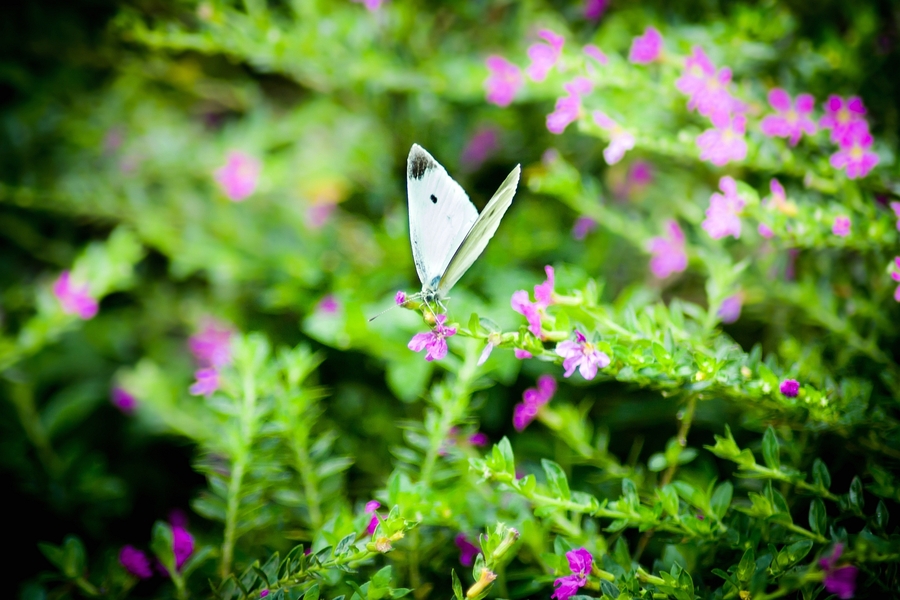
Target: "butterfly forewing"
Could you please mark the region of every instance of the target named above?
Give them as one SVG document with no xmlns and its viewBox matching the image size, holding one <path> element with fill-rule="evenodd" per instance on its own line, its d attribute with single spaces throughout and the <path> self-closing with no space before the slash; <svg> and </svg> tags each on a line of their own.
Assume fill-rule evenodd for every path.
<svg viewBox="0 0 900 600">
<path fill-rule="evenodd" d="M 407 174 L 410 234 L 413 257 L 418 275 L 424 287 L 432 288 L 444 274 L 449 264 L 478 218 L 478 213 L 465 192 L 432 157 L 428 152 L 415 143 L 410 150 Z"/>
<path fill-rule="evenodd" d="M 475 222 L 458 249 L 450 261 L 440 282 L 439 292 L 444 295 L 450 290 L 481 254 L 496 231 L 501 220 L 510 206 L 517 187 L 520 175 L 520 166 L 517 165 L 503 182 Z"/>
</svg>

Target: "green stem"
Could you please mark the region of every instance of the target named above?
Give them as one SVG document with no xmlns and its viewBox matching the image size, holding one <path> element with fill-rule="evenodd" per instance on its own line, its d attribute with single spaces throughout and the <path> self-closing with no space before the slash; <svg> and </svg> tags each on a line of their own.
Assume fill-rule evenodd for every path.
<svg viewBox="0 0 900 600">
<path fill-rule="evenodd" d="M 311 463 L 307 447 L 308 443 L 308 429 L 302 439 L 294 439 L 293 445 L 297 469 L 300 474 L 304 490 L 305 501 L 309 515 L 310 523 L 313 529 L 319 529 L 322 524 L 322 514 L 320 506 L 320 500 L 317 477 Z"/>
<path fill-rule="evenodd" d="M 806 529 L 793 524 L 787 524 L 779 523 L 791 531 L 799 534 L 809 538 L 817 542 L 817 543 L 824 544 L 828 543 L 828 539 L 820 535 Z"/>
<path fill-rule="evenodd" d="M 11 382 L 10 398 L 14 406 L 26 436 L 35 448 L 39 459 L 45 470 L 52 478 L 60 472 L 61 464 L 50 443 L 49 438 L 34 402 L 33 389 L 28 384 Z"/>
</svg>

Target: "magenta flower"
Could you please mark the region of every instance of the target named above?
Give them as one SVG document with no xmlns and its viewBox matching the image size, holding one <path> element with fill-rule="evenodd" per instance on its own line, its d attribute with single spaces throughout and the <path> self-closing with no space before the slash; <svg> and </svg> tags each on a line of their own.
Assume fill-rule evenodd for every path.
<svg viewBox="0 0 900 600">
<path fill-rule="evenodd" d="M 598 21 L 605 12 L 608 6 L 609 0 L 585 0 L 583 10 L 584 17 L 588 20 L 593 21 Z"/>
<path fill-rule="evenodd" d="M 260 598 L 264 598 L 268 596 L 270 592 L 269 591 L 268 589 L 264 589 L 260 591 Z"/>
<path fill-rule="evenodd" d="M 205 319 L 201 330 L 189 338 L 188 347 L 200 366 L 217 368 L 228 364 L 231 360 L 231 354 L 230 339 L 234 332 L 229 326 L 213 319 Z"/>
<path fill-rule="evenodd" d="M 548 279 L 534 287 L 534 292 L 536 303 L 545 308 L 553 304 L 553 298 L 555 282 L 555 272 L 552 266 L 547 265 L 545 268 L 545 273 Z"/>
<path fill-rule="evenodd" d="M 576 341 L 567 340 L 559 343 L 556 348 L 556 353 L 564 359 L 563 366 L 565 370 L 564 377 L 568 378 L 578 369 L 584 379 L 591 380 L 596 376 L 598 369 L 606 368 L 611 362 L 610 358 L 603 352 L 597 350 L 593 344 L 589 342 L 583 334 L 575 330 Z"/>
<path fill-rule="evenodd" d="M 541 307 L 536 303 L 531 302 L 527 291 L 520 290 L 513 293 L 511 300 L 511 306 L 513 310 L 525 316 L 529 324 L 529 331 L 534 335 L 539 338 L 541 337 Z"/>
<path fill-rule="evenodd" d="M 721 319 L 722 322 L 728 324 L 736 322 L 739 318 L 741 313 L 743 298 L 743 293 L 736 293 L 724 299 L 717 312 L 717 316 Z"/>
<path fill-rule="evenodd" d="M 403 306 L 407 301 L 407 295 L 403 290 L 396 292 L 395 299 L 395 304 L 398 306 Z"/>
<path fill-rule="evenodd" d="M 813 96 L 809 94 L 800 94 L 796 99 L 796 103 L 792 102 L 790 95 L 784 90 L 780 88 L 773 88 L 768 95 L 768 100 L 771 106 L 776 110 L 778 114 L 765 116 L 760 125 L 762 132 L 766 135 L 772 137 L 789 137 L 791 146 L 796 145 L 803 134 L 811 135 L 815 133 L 817 129 L 815 123 L 810 117 L 815 104 Z"/>
<path fill-rule="evenodd" d="M 322 298 L 316 306 L 315 312 L 321 315 L 331 315 L 335 314 L 339 311 L 341 306 L 340 303 L 334 295 L 330 294 Z"/>
<path fill-rule="evenodd" d="M 74 314 L 85 320 L 91 319 L 98 313 L 98 301 L 91 296 L 87 285 L 78 285 L 72 281 L 70 271 L 66 270 L 62 272 L 52 286 L 52 292 L 59 302 L 65 314 Z"/>
<path fill-rule="evenodd" d="M 731 116 L 723 112 L 717 112 L 711 118 L 714 128 L 706 130 L 698 136 L 696 142 L 701 151 L 699 159 L 708 161 L 717 166 L 722 166 L 731 161 L 743 160 L 747 153 L 747 144 L 744 138 L 746 126 L 746 119 L 743 115 Z"/>
<path fill-rule="evenodd" d="M 462 565 L 467 567 L 472 565 L 476 556 L 481 552 L 480 548 L 469 541 L 464 533 L 460 533 L 455 537 L 454 541 L 460 552 L 459 560 Z"/>
<path fill-rule="evenodd" d="M 192 535 L 182 526 L 172 524 L 173 547 L 173 551 L 176 561 L 176 568 L 180 571 L 186 560 L 190 557 L 194 550 L 194 540 Z"/>
<path fill-rule="evenodd" d="M 259 160 L 241 151 L 230 151 L 226 158 L 226 164 L 215 172 L 215 179 L 229 199 L 236 202 L 242 201 L 254 193 L 256 189 L 262 166 Z"/>
<path fill-rule="evenodd" d="M 897 222 L 896 226 L 899 232 L 900 230 L 900 202 L 890 202 L 889 205 L 892 210 L 897 218 Z"/>
<path fill-rule="evenodd" d="M 878 155 L 870 151 L 873 142 L 872 137 L 869 133 L 864 133 L 860 137 L 844 138 L 841 149 L 830 157 L 830 165 L 836 169 L 845 169 L 847 177 L 851 179 L 855 179 L 866 176 L 879 162 Z"/>
<path fill-rule="evenodd" d="M 799 392 L 800 386 L 798 381 L 793 379 L 785 379 L 780 385 L 780 392 L 785 396 L 791 398 L 797 397 Z"/>
<path fill-rule="evenodd" d="M 492 127 L 484 127 L 478 129 L 471 137 L 462 151 L 460 161 L 464 168 L 469 171 L 477 170 L 487 159 L 495 153 L 499 145 L 499 134 L 496 128 Z"/>
<path fill-rule="evenodd" d="M 220 388 L 220 378 L 219 371 L 215 368 L 202 368 L 194 372 L 196 381 L 190 386 L 189 391 L 191 395 L 200 395 L 209 396 Z"/>
<path fill-rule="evenodd" d="M 153 575 L 147 555 L 142 551 L 137 549 L 129 545 L 125 545 L 120 551 L 118 558 L 120 564 L 132 575 L 141 579 L 149 578 Z"/>
<path fill-rule="evenodd" d="M 728 90 L 732 75 L 731 70 L 727 67 L 717 70 L 701 47 L 694 47 L 691 54 L 685 61 L 685 70 L 681 77 L 675 82 L 676 88 L 683 93 L 689 96 L 688 108 L 692 110 L 696 109 L 700 114 L 709 117 L 715 121 L 715 117 L 725 117 L 738 108 L 742 108 L 741 104 L 732 97 Z"/>
<path fill-rule="evenodd" d="M 626 152 L 634 147 L 635 143 L 635 139 L 633 135 L 629 133 L 616 122 L 601 111 L 593 111 L 592 116 L 595 123 L 610 134 L 610 143 L 603 151 L 604 158 L 607 164 L 612 165 L 620 161 Z"/>
<path fill-rule="evenodd" d="M 383 4 L 384 4 L 385 0 L 351 0 L 354 2 L 363 4 L 369 12 L 374 12 L 378 11 Z"/>
<path fill-rule="evenodd" d="M 628 58 L 629 62 L 637 64 L 648 64 L 657 60 L 661 54 L 662 46 L 662 37 L 659 31 L 652 27 L 647 27 L 643 35 L 634 38 L 631 45 Z"/>
<path fill-rule="evenodd" d="M 629 168 L 627 179 L 630 186 L 642 186 L 650 184 L 653 180 L 653 168 L 651 163 L 643 160 L 636 160 Z"/>
<path fill-rule="evenodd" d="M 444 325 L 447 317 L 443 314 L 438 314 L 435 318 L 436 322 L 433 331 L 426 333 L 421 333 L 414 335 L 407 347 L 417 353 L 426 348 L 426 361 L 430 361 L 439 360 L 446 356 L 448 349 L 446 338 L 456 335 L 457 329 L 453 327 L 448 327 Z"/>
<path fill-rule="evenodd" d="M 764 238 L 769 239 L 774 236 L 774 231 L 768 225 L 764 223 L 760 223 L 757 229 L 758 233 Z"/>
<path fill-rule="evenodd" d="M 517 348 L 514 351 L 514 355 L 516 359 L 523 360 L 533 358 L 533 355 L 528 351 Z"/>
<path fill-rule="evenodd" d="M 548 43 L 536 43 L 531 45 L 527 50 L 527 54 L 531 62 L 526 69 L 527 76 L 536 82 L 540 82 L 544 80 L 549 72 L 559 59 L 564 42 L 564 38 L 546 29 L 541 29 L 537 35 Z"/>
<path fill-rule="evenodd" d="M 586 216 L 579 216 L 576 220 L 573 226 L 572 235 L 575 240 L 581 241 L 591 232 L 597 227 L 597 221 L 590 217 Z"/>
<path fill-rule="evenodd" d="M 685 236 L 677 221 L 670 219 L 665 222 L 666 237 L 655 237 L 650 240 L 649 249 L 651 253 L 650 268 L 652 273 L 659 279 L 664 279 L 674 273 L 684 271 L 689 263 L 685 248 Z"/>
<path fill-rule="evenodd" d="M 826 112 L 819 122 L 820 127 L 827 130 L 831 130 L 831 140 L 843 148 L 849 145 L 850 141 L 860 138 L 868 133 L 868 125 L 865 118 L 866 110 L 861 99 L 855 96 L 846 100 L 836 95 L 830 95 L 824 106 Z"/>
<path fill-rule="evenodd" d="M 567 95 L 557 99 L 554 111 L 546 116 L 546 124 L 547 128 L 550 132 L 558 135 L 563 133 L 568 125 L 577 120 L 581 107 L 581 100 L 579 96 L 573 95 Z"/>
<path fill-rule="evenodd" d="M 379 523 L 377 515 L 377 509 L 381 507 L 381 503 L 376 500 L 372 500 L 367 502 L 363 513 L 372 515 L 366 530 L 368 535 L 372 535 L 375 531 Z"/>
<path fill-rule="evenodd" d="M 112 387 L 110 398 L 112 404 L 122 412 L 125 414 L 131 414 L 137 409 L 137 402 L 136 398 L 124 389 L 118 386 Z"/>
<path fill-rule="evenodd" d="M 836 564 L 842 553 L 844 544 L 836 543 L 831 556 L 819 560 L 819 564 L 825 573 L 824 582 L 826 591 L 835 594 L 842 600 L 847 600 L 853 597 L 855 590 L 856 578 L 858 569 L 852 565 L 846 565 L 838 568 Z"/>
<path fill-rule="evenodd" d="M 896 282 L 900 282 L 900 256 L 894 258 L 894 269 L 890 273 L 891 278 Z M 895 301 L 900 302 L 900 286 L 898 286 L 895 291 L 894 296 Z"/>
<path fill-rule="evenodd" d="M 832 233 L 837 236 L 841 237 L 845 237 L 849 235 L 851 227 L 851 221 L 849 217 L 845 216 L 839 216 L 834 219 L 832 229 Z"/>
<path fill-rule="evenodd" d="M 480 432 L 475 432 L 469 436 L 468 440 L 471 445 L 478 447 L 482 447 L 487 446 L 490 442 L 488 437 L 486 433 Z"/>
<path fill-rule="evenodd" d="M 605 54 L 600 48 L 593 44 L 588 44 L 583 47 L 584 54 L 596 61 L 602 65 L 608 65 L 608 58 Z"/>
<path fill-rule="evenodd" d="M 524 82 L 520 68 L 498 55 L 491 55 L 486 60 L 486 65 L 490 73 L 485 82 L 486 96 L 487 101 L 501 107 L 506 107 L 512 102 Z"/>
<path fill-rule="evenodd" d="M 561 600 L 567 600 L 578 593 L 578 590 L 586 584 L 587 580 L 587 576 L 591 571 L 593 559 L 590 553 L 585 548 L 579 548 L 565 554 L 573 574 L 556 579 L 554 583 L 555 590 L 551 597 L 552 599 Z"/>
<path fill-rule="evenodd" d="M 724 195 L 717 192 L 710 197 L 710 206 L 706 212 L 706 218 L 701 225 L 714 240 L 730 235 L 736 238 L 740 238 L 741 228 L 741 223 L 738 213 L 744 208 L 744 202 L 738 194 L 735 180 L 729 176 L 725 176 L 720 179 L 720 188 L 724 193 Z"/>
<path fill-rule="evenodd" d="M 514 407 L 513 422 L 515 429 L 520 432 L 524 430 L 536 416 L 540 408 L 551 400 L 557 389 L 557 384 L 555 378 L 545 374 L 538 378 L 536 388 L 527 388 L 523 394 L 523 401 Z"/>
</svg>

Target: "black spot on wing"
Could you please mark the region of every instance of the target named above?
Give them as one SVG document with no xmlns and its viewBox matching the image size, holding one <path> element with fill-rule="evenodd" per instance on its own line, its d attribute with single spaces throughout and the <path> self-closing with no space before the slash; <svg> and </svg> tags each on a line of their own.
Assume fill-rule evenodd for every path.
<svg viewBox="0 0 900 600">
<path fill-rule="evenodd" d="M 410 158 L 408 165 L 408 177 L 420 180 L 428 169 L 433 168 L 433 163 L 428 156 L 422 153 L 414 153 Z"/>
<path fill-rule="evenodd" d="M 434 205 L 435 204 L 436 204 L 438 200 L 437 197 L 433 194 L 430 195 L 430 199 Z"/>
</svg>

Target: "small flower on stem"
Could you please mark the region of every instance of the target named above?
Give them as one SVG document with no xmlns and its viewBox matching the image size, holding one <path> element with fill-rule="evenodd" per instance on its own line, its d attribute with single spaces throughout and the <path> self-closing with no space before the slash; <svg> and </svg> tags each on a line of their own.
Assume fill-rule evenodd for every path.
<svg viewBox="0 0 900 600">
<path fill-rule="evenodd" d="M 425 333 L 421 333 L 414 335 L 408 345 L 409 349 L 415 352 L 419 352 L 426 348 L 426 361 L 440 360 L 446 356 L 448 349 L 446 338 L 450 337 L 456 334 L 457 328 L 445 326 L 446 314 L 439 314 L 435 316 L 435 327 L 431 332 Z"/>
<path fill-rule="evenodd" d="M 75 284 L 72 280 L 69 270 L 62 272 L 52 286 L 52 292 L 59 301 L 63 311 L 67 314 L 74 314 L 85 320 L 91 319 L 97 314 L 99 306 L 97 300 L 90 295 L 88 286 Z"/>
<path fill-rule="evenodd" d="M 537 35 L 548 43 L 536 43 L 531 45 L 527 50 L 527 54 L 532 63 L 526 68 L 526 75 L 536 82 L 540 82 L 544 80 L 549 72 L 559 59 L 564 42 L 564 38 L 546 29 L 541 29 Z"/>
<path fill-rule="evenodd" d="M 597 227 L 597 221 L 590 217 L 582 215 L 575 220 L 572 231 L 572 235 L 575 240 L 581 241 L 591 232 Z"/>
<path fill-rule="evenodd" d="M 364 509 L 365 514 L 370 514 L 372 515 L 366 530 L 368 535 L 372 535 L 375 531 L 379 523 L 376 511 L 381 507 L 380 501 L 372 500 L 367 502 Z"/>
<path fill-rule="evenodd" d="M 196 381 L 190 386 L 189 390 L 190 394 L 195 395 L 209 396 L 220 388 L 220 378 L 218 370 L 212 367 L 199 369 L 194 373 Z"/>
<path fill-rule="evenodd" d="M 460 552 L 459 560 L 462 565 L 467 567 L 472 565 L 476 556 L 481 552 L 480 548 L 469 541 L 464 533 L 460 533 L 456 536 L 454 541 Z"/>
<path fill-rule="evenodd" d="M 500 334 L 496 332 L 491 332 L 488 336 L 487 342 L 478 360 L 477 365 L 480 366 L 484 364 L 488 359 L 493 349 L 502 342 Z"/>
<path fill-rule="evenodd" d="M 214 175 L 217 182 L 228 198 L 236 203 L 242 201 L 254 193 L 256 189 L 262 166 L 259 160 L 241 151 L 230 151 L 226 158 L 226 164 L 217 170 Z"/>
<path fill-rule="evenodd" d="M 603 151 L 604 158 L 608 165 L 612 165 L 618 163 L 627 151 L 633 148 L 635 144 L 635 138 L 620 125 L 601 111 L 594 111 L 592 115 L 595 123 L 610 134 L 610 143 Z"/>
<path fill-rule="evenodd" d="M 717 166 L 722 166 L 731 161 L 743 160 L 747 154 L 747 144 L 744 138 L 746 126 L 746 117 L 739 115 L 733 117 L 726 113 L 722 112 L 714 114 L 711 118 L 714 128 L 706 130 L 697 137 L 696 142 L 701 151 L 699 159 L 708 161 Z"/>
<path fill-rule="evenodd" d="M 487 101 L 501 107 L 506 107 L 512 102 L 524 82 L 520 68 L 499 55 L 491 55 L 486 60 L 486 65 L 490 73 L 485 82 L 486 96 Z"/>
<path fill-rule="evenodd" d="M 690 97 L 688 104 L 690 110 L 696 109 L 700 114 L 715 120 L 715 117 L 727 117 L 731 112 L 744 107 L 737 100 L 732 97 L 728 90 L 732 75 L 731 70 L 727 67 L 717 70 L 701 47 L 694 47 L 691 54 L 685 61 L 685 70 L 683 74 L 675 83 L 677 89 Z"/>
<path fill-rule="evenodd" d="M 598 369 L 606 368 L 611 361 L 608 355 L 596 349 L 594 345 L 588 341 L 582 333 L 575 330 L 576 341 L 567 340 L 559 343 L 556 348 L 556 353 L 564 359 L 563 366 L 565 370 L 564 377 L 569 378 L 577 368 L 584 379 L 591 380 L 596 376 Z"/>
<path fill-rule="evenodd" d="M 554 111 L 547 116 L 546 124 L 549 131 L 557 135 L 563 133 L 567 126 L 578 118 L 581 108 L 581 97 L 589 93 L 594 86 L 587 78 L 578 77 L 563 85 L 567 95 L 557 99 Z"/>
<path fill-rule="evenodd" d="M 815 99 L 809 94 L 800 94 L 793 103 L 790 96 L 784 89 L 776 88 L 770 91 L 768 95 L 769 104 L 776 110 L 778 114 L 765 116 L 760 125 L 762 132 L 766 135 L 772 137 L 789 137 L 791 146 L 795 146 L 803 134 L 812 135 L 817 131 L 815 122 L 809 117 L 815 105 Z"/>
<path fill-rule="evenodd" d="M 483 447 L 489 445 L 489 439 L 486 433 L 480 432 L 475 432 L 469 436 L 468 440 L 471 445 L 477 447 Z"/>
<path fill-rule="evenodd" d="M 194 551 L 194 541 L 193 536 L 189 533 L 185 527 L 178 525 L 172 524 L 173 547 L 173 551 L 176 561 L 176 568 L 180 571 L 183 565 Z"/>
<path fill-rule="evenodd" d="M 150 566 L 150 562 L 146 554 L 130 545 L 126 545 L 120 551 L 118 558 L 120 564 L 132 575 L 141 579 L 151 578 L 153 573 Z"/>
<path fill-rule="evenodd" d="M 839 216 L 834 219 L 832 229 L 832 233 L 837 236 L 841 237 L 845 237 L 849 235 L 851 227 L 851 221 L 849 217 L 845 216 Z"/>
<path fill-rule="evenodd" d="M 111 403 L 123 413 L 129 415 L 135 411 L 137 407 L 137 402 L 136 398 L 124 389 L 118 386 L 112 388 L 110 397 Z"/>
<path fill-rule="evenodd" d="M 555 590 L 551 597 L 556 600 L 567 600 L 578 593 L 578 590 L 586 584 L 587 580 L 587 576 L 591 571 L 593 560 L 592 556 L 585 548 L 579 548 L 565 554 L 573 574 L 556 579 L 554 583 Z"/>
<path fill-rule="evenodd" d="M 661 54 L 662 46 L 662 37 L 659 31 L 652 27 L 647 27 L 644 34 L 633 39 L 630 49 L 628 58 L 629 62 L 637 64 L 648 64 L 657 60 Z"/>
<path fill-rule="evenodd" d="M 649 249 L 651 253 L 650 268 L 652 273 L 659 279 L 663 279 L 674 273 L 684 271 L 688 265 L 688 260 L 685 248 L 685 236 L 677 221 L 670 219 L 665 222 L 666 235 L 662 237 L 655 237 L 650 240 Z"/>
<path fill-rule="evenodd" d="M 514 355 L 516 359 L 523 360 L 533 358 L 533 355 L 528 351 L 517 348 L 514 351 Z"/>
<path fill-rule="evenodd" d="M 395 299 L 395 305 L 403 307 L 407 301 L 407 295 L 403 290 L 396 292 Z"/>
<path fill-rule="evenodd" d="M 830 157 L 830 165 L 836 169 L 844 169 L 848 178 L 855 179 L 866 176 L 879 162 L 879 156 L 870 150 L 873 142 L 872 136 L 867 132 L 857 137 L 845 138 L 839 150 Z"/>
<path fill-rule="evenodd" d="M 850 141 L 857 139 L 868 133 L 868 124 L 865 118 L 866 110 L 861 99 L 855 96 L 846 100 L 836 95 L 831 95 L 824 104 L 825 114 L 819 121 L 819 125 L 822 129 L 831 130 L 831 140 L 843 147 L 848 146 Z"/>
<path fill-rule="evenodd" d="M 551 400 L 557 388 L 557 384 L 555 378 L 545 374 L 538 378 L 536 388 L 528 388 L 523 394 L 523 402 L 518 404 L 514 407 L 513 422 L 515 429 L 520 432 L 524 430 L 536 416 L 540 408 Z"/>
<path fill-rule="evenodd" d="M 843 544 L 837 542 L 831 556 L 819 560 L 819 564 L 825 573 L 824 584 L 826 591 L 835 594 L 842 600 L 847 600 L 853 597 L 855 592 L 856 578 L 858 570 L 854 565 L 848 565 L 837 567 L 836 565 L 843 551 Z"/>
<path fill-rule="evenodd" d="M 585 0 L 583 10 L 584 17 L 588 20 L 593 21 L 598 21 L 608 8 L 609 0 Z"/>
<path fill-rule="evenodd" d="M 339 311 L 341 306 L 340 303 L 332 293 L 322 298 L 316 307 L 315 312 L 320 315 L 334 315 Z"/>
<path fill-rule="evenodd" d="M 787 379 L 782 381 L 780 385 L 780 392 L 785 396 L 791 398 L 797 397 L 799 393 L 800 385 L 798 381 L 793 379 Z"/>
<path fill-rule="evenodd" d="M 723 323 L 729 324 L 737 321 L 740 317 L 743 300 L 743 294 L 739 292 L 724 299 L 717 312 L 717 314 Z"/>
<path fill-rule="evenodd" d="M 268 596 L 270 592 L 269 591 L 268 589 L 264 589 L 260 591 L 260 598 L 264 598 Z"/>
<path fill-rule="evenodd" d="M 724 194 L 716 192 L 710 197 L 710 206 L 706 212 L 706 218 L 701 225 L 714 240 L 730 235 L 736 238 L 740 238 L 741 228 L 741 223 L 738 213 L 744 208 L 744 200 L 738 195 L 736 181 L 729 176 L 723 176 L 720 180 L 720 188 Z"/>
<path fill-rule="evenodd" d="M 231 328 L 212 319 L 206 319 L 201 330 L 189 338 L 188 347 L 200 366 L 216 368 L 226 365 L 231 361 L 230 339 L 234 332 Z"/>
<path fill-rule="evenodd" d="M 894 258 L 894 269 L 891 270 L 890 275 L 893 280 L 900 283 L 900 256 Z M 894 297 L 895 301 L 900 302 L 900 286 L 898 286 L 894 293 Z"/>
<path fill-rule="evenodd" d="M 768 240 L 774 236 L 774 231 L 768 225 L 764 223 L 759 223 L 757 230 L 760 235 Z"/>
<path fill-rule="evenodd" d="M 377 12 L 385 1 L 386 0 L 351 0 L 354 2 L 363 4 L 369 12 Z"/>
</svg>

